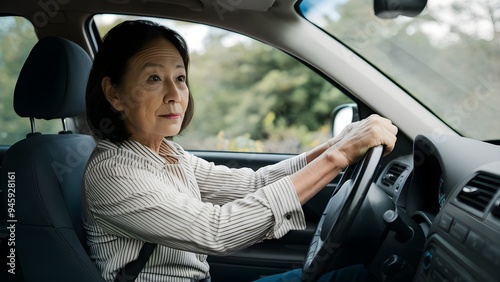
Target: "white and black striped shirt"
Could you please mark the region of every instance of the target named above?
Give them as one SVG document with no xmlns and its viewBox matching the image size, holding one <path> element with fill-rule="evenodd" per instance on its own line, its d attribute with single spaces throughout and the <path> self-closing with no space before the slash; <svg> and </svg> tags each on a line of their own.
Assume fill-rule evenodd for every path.
<svg viewBox="0 0 500 282">
<path fill-rule="evenodd" d="M 159 244 L 135 281 L 191 281 L 209 277 L 209 267 L 206 259 L 209 254 L 224 255 L 269 238 L 279 238 L 291 230 L 305 229 L 305 222 L 303 212 L 292 183 L 288 176 L 306 165 L 305 154 L 254 171 L 248 168 L 236 169 L 215 165 L 184 151 L 179 145 L 171 141 L 163 140 L 159 155 L 140 143 L 130 140 L 117 145 L 108 141 L 100 141 L 90 160 L 85 174 L 84 189 L 84 219 L 90 255 L 107 281 L 112 281 L 120 268 L 129 262 L 136 259 L 144 241 Z"/>
</svg>

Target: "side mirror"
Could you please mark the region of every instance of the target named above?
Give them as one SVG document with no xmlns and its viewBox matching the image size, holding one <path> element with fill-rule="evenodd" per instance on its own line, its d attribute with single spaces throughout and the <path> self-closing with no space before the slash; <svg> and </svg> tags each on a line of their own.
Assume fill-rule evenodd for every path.
<svg viewBox="0 0 500 282">
<path fill-rule="evenodd" d="M 403 16 L 414 17 L 420 14 L 423 10 L 427 4 L 427 0 L 374 0 L 374 11 L 376 16 L 383 19 L 392 19 L 396 18 L 401 15 Z"/>
<path fill-rule="evenodd" d="M 351 123 L 359 120 L 359 116 L 358 112 L 357 105 L 353 103 L 343 104 L 338 106 L 333 110 L 331 115 L 332 123 L 332 136 L 338 135 L 347 125 Z"/>
</svg>

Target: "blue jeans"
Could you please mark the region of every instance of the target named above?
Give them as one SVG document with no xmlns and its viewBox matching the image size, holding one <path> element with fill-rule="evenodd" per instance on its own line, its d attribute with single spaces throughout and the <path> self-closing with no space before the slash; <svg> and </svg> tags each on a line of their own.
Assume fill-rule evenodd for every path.
<svg viewBox="0 0 500 282">
<path fill-rule="evenodd" d="M 361 265 L 355 265 L 347 267 L 331 272 L 325 274 L 319 278 L 318 282 L 329 282 L 333 281 L 342 282 L 368 282 L 377 281 L 377 279 L 373 276 Z M 257 280 L 254 282 L 301 282 L 302 269 L 297 269 L 283 273 L 265 277 Z"/>
</svg>

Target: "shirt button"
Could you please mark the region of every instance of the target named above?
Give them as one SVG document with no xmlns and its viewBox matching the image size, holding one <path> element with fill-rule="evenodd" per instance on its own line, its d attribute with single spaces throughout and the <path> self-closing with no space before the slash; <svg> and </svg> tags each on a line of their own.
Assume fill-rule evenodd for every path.
<svg viewBox="0 0 500 282">
<path fill-rule="evenodd" d="M 287 220 L 290 220 L 291 219 L 291 215 L 290 214 L 286 214 L 285 216 Z"/>
</svg>

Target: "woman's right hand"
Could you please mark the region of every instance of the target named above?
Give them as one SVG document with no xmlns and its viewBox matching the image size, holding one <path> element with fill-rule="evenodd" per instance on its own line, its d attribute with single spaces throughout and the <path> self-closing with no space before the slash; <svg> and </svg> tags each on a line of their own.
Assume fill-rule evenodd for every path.
<svg viewBox="0 0 500 282">
<path fill-rule="evenodd" d="M 391 152 L 395 145 L 396 139 L 396 135 L 398 131 L 397 127 L 393 125 L 390 120 L 376 115 L 372 115 L 367 118 L 349 125 L 340 133 L 340 137 L 325 153 L 329 159 L 344 168 L 356 162 L 363 157 L 370 148 L 380 145 L 384 145 L 385 155 Z"/>
<path fill-rule="evenodd" d="M 304 168 L 290 176 L 291 181 L 295 187 L 299 201 L 303 204 L 311 198 L 330 182 L 346 167 L 356 162 L 363 157 L 370 148 L 380 145 L 385 145 L 385 155 L 393 150 L 396 141 L 397 127 L 393 125 L 391 121 L 376 115 L 373 115 L 363 120 L 351 124 L 342 131 L 339 136 L 333 138 L 327 143 L 330 147 L 311 160 Z"/>
</svg>

